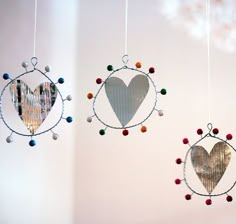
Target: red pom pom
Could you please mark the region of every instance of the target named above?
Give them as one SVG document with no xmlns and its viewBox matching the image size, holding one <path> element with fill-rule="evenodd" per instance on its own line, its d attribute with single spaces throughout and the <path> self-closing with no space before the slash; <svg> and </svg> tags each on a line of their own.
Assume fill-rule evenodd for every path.
<svg viewBox="0 0 236 224">
<path fill-rule="evenodd" d="M 175 185 L 176 183 L 177 185 L 181 183 L 181 180 L 180 179 L 176 179 L 175 181 Z"/>
<path fill-rule="evenodd" d="M 101 78 L 97 78 L 96 81 L 97 84 L 101 84 L 102 83 L 102 79 Z"/>
<path fill-rule="evenodd" d="M 153 74 L 155 72 L 155 68 L 154 67 L 150 67 L 149 69 L 149 73 Z"/>
<path fill-rule="evenodd" d="M 181 164 L 182 163 L 182 159 L 181 158 L 177 158 L 176 160 L 176 164 Z"/>
<path fill-rule="evenodd" d="M 183 144 L 188 144 L 189 142 L 190 141 L 186 138 L 183 139 Z"/>
<path fill-rule="evenodd" d="M 127 129 L 124 129 L 122 133 L 123 133 L 124 136 L 127 136 L 129 133 Z"/>
<path fill-rule="evenodd" d="M 197 133 L 198 135 L 202 135 L 203 134 L 203 130 L 201 129 L 197 129 Z"/>
<path fill-rule="evenodd" d="M 233 138 L 232 134 L 227 134 L 226 137 L 227 140 L 231 140 Z"/>
<path fill-rule="evenodd" d="M 190 194 L 186 194 L 185 197 L 186 200 L 191 200 L 191 195 Z"/>
<path fill-rule="evenodd" d="M 226 199 L 228 202 L 232 202 L 233 199 L 232 196 L 228 195 L 226 198 Z"/>
<path fill-rule="evenodd" d="M 215 134 L 215 135 L 219 133 L 219 130 L 216 128 L 213 129 L 213 134 Z"/>
<path fill-rule="evenodd" d="M 212 204 L 212 200 L 211 199 L 207 199 L 206 201 L 206 205 L 211 205 Z"/>
</svg>

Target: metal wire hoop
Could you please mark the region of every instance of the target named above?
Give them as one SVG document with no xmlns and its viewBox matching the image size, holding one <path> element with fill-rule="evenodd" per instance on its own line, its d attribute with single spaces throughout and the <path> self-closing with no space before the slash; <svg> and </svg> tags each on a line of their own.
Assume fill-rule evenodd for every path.
<svg viewBox="0 0 236 224">
<path fill-rule="evenodd" d="M 26 72 L 23 73 L 19 75 L 13 79 L 10 79 L 10 82 L 7 83 L 1 92 L 0 97 L 0 118 L 8 129 L 13 133 L 17 134 L 21 136 L 31 137 L 40 135 L 52 130 L 53 129 L 58 125 L 63 118 L 64 110 L 64 101 L 61 93 L 57 87 L 57 91 L 60 97 L 61 101 L 61 112 L 59 116 L 59 118 L 55 123 L 54 125 L 49 128 L 38 133 L 37 132 L 33 134 L 25 134 L 17 131 L 10 127 L 10 126 L 5 119 L 3 113 L 2 109 L 3 105 L 2 106 L 2 101 L 4 94 L 4 93 L 10 84 L 21 77 L 27 74 L 37 71 L 40 73 L 50 81 L 50 83 L 56 86 L 56 83 L 51 80 L 45 73 L 40 70 L 36 68 L 36 66 L 38 63 L 38 58 L 36 57 L 32 57 L 31 60 L 31 64 L 32 62 L 33 69 L 28 71 L 26 67 Z"/>
<path fill-rule="evenodd" d="M 221 196 L 226 194 L 233 189 L 236 184 L 236 181 L 233 183 L 229 189 L 221 193 L 215 194 L 210 193 L 206 194 L 200 193 L 195 190 L 194 189 L 189 183 L 187 179 L 188 179 L 186 173 L 187 159 L 188 161 L 189 154 L 193 148 L 195 146 L 200 142 L 206 138 L 212 138 L 217 139 L 226 144 L 236 152 L 236 150 L 228 141 L 224 140 L 223 139 L 212 134 L 211 132 L 213 128 L 213 125 L 210 123 L 209 122 L 207 126 L 208 130 L 208 133 L 203 136 L 195 143 L 191 146 L 190 147 L 187 152 L 185 156 L 183 168 L 183 173 L 184 179 L 183 179 L 186 184 L 187 187 L 195 194 L 201 196 L 205 196 L 212 197 Z"/>
<path fill-rule="evenodd" d="M 98 91 L 94 97 L 93 104 L 93 111 L 94 115 L 101 123 L 107 127 L 114 129 L 127 129 L 140 125 L 146 121 L 152 114 L 156 107 L 157 101 L 157 96 L 158 92 L 156 86 L 154 82 L 149 75 L 149 74 L 135 68 L 132 68 L 127 66 L 128 60 L 128 55 L 124 55 L 122 58 L 122 60 L 124 64 L 124 66 L 115 70 L 114 69 L 101 85 Z M 154 89 L 155 93 L 155 97 L 154 104 L 149 114 L 141 121 L 135 124 L 126 126 L 115 126 L 108 124 L 102 120 L 99 116 L 96 111 L 96 101 L 99 94 L 102 89 L 106 83 L 109 78 L 117 72 L 125 69 L 138 72 L 141 73 L 146 76 L 151 83 Z"/>
</svg>

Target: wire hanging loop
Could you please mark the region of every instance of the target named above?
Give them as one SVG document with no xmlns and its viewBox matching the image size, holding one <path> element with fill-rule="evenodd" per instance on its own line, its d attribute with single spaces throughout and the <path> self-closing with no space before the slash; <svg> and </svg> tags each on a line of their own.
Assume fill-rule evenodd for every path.
<svg viewBox="0 0 236 224">
<path fill-rule="evenodd" d="M 207 127 L 209 131 L 209 133 L 210 133 L 213 127 L 212 123 L 209 123 L 208 122 Z"/>
<path fill-rule="evenodd" d="M 124 64 L 126 66 L 129 60 L 129 58 L 128 54 L 126 54 L 122 57 L 122 61 Z"/>
<path fill-rule="evenodd" d="M 38 63 L 38 58 L 36 57 L 32 57 L 31 60 L 31 64 L 33 65 L 34 69 Z"/>
</svg>

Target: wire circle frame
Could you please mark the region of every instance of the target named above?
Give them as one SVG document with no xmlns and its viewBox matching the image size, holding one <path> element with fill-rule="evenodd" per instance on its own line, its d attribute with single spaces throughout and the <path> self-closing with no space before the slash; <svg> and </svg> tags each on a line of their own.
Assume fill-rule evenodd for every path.
<svg viewBox="0 0 236 224">
<path fill-rule="evenodd" d="M 93 104 L 93 112 L 95 114 L 91 117 L 95 117 L 94 116 L 106 127 L 105 129 L 109 128 L 116 129 L 127 129 L 132 128 L 136 126 L 141 125 L 151 116 L 154 111 L 154 110 L 159 111 L 156 109 L 157 101 L 157 94 L 161 92 L 157 91 L 157 88 L 154 82 L 150 76 L 150 72 L 147 73 L 142 71 L 137 68 L 133 68 L 128 66 L 129 58 L 127 54 L 122 57 L 123 66 L 117 69 L 112 70 L 111 72 L 103 82 L 102 82 L 100 87 L 94 97 Z M 104 86 L 111 76 L 120 71 L 122 70 L 127 70 L 134 71 L 140 73 L 145 76 L 149 80 L 153 87 L 155 93 L 155 97 L 153 107 L 152 105 L 151 110 L 146 117 L 139 122 L 136 123 L 131 125 L 126 125 L 116 126 L 109 124 L 102 119 L 98 114 L 96 111 L 96 106 L 97 98 Z"/>
<path fill-rule="evenodd" d="M 50 68 L 47 66 L 48 68 L 45 67 L 46 72 L 43 72 L 37 68 L 36 67 L 37 63 L 38 65 L 38 58 L 36 57 L 32 57 L 31 59 L 31 63 L 33 67 L 33 69 L 29 70 L 27 70 L 28 64 L 27 62 L 23 62 L 22 65 L 25 69 L 25 72 L 12 79 L 9 76 L 10 81 L 6 84 L 1 92 L 0 97 L 0 118 L 3 122 L 5 125 L 11 132 L 10 137 L 14 133 L 21 136 L 30 137 L 37 136 L 45 133 L 50 131 L 53 132 L 52 129 L 54 129 L 60 122 L 63 118 L 64 112 L 64 101 L 67 99 L 63 99 L 63 97 L 61 93 L 57 87 L 56 87 L 58 95 L 59 94 L 61 102 L 61 111 L 58 116 L 59 116 L 58 120 L 55 123 L 55 124 L 45 130 L 42 131 L 37 133 L 25 134 L 15 130 L 10 126 L 4 117 L 2 109 L 3 108 L 3 104 L 2 102 L 4 95 L 4 93 L 11 83 L 12 83 L 17 80 L 21 77 L 27 74 L 32 73 L 36 71 L 43 75 L 46 79 L 48 79 L 51 84 L 55 86 L 59 82 L 53 82 L 46 73 L 49 72 L 50 72 Z M 63 81 L 62 84 L 64 81 L 63 79 Z"/>
<path fill-rule="evenodd" d="M 189 183 L 188 180 L 186 173 L 187 159 L 188 161 L 189 154 L 191 151 L 198 143 L 207 138 L 213 138 L 219 140 L 227 145 L 236 152 L 236 150 L 228 141 L 216 136 L 216 135 L 211 133 L 213 129 L 213 125 L 210 123 L 208 123 L 207 128 L 208 128 L 208 132 L 200 138 L 197 142 L 192 145 L 190 145 L 190 147 L 187 152 L 184 159 L 183 164 L 184 162 L 183 169 L 183 174 L 184 178 L 183 180 L 188 188 L 195 194 L 201 196 L 210 197 L 214 197 L 221 196 L 226 194 L 232 190 L 236 184 L 236 180 L 226 191 L 220 193 L 214 194 L 210 193 L 206 194 L 200 193 L 195 190 L 194 189 Z"/>
</svg>

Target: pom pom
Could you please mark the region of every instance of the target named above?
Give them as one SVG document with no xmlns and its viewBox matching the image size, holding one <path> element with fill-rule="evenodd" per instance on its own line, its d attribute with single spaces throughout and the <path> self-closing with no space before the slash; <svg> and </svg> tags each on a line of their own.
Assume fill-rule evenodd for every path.
<svg viewBox="0 0 236 224">
<path fill-rule="evenodd" d="M 73 119 L 71 116 L 68 116 L 66 119 L 67 122 L 70 123 L 74 120 Z"/>
<path fill-rule="evenodd" d="M 231 197 L 233 196 L 227 195 L 226 199 L 228 202 L 232 202 L 233 198 Z"/>
<path fill-rule="evenodd" d="M 211 199 L 207 199 L 205 203 L 207 204 L 205 205 L 211 205 L 212 204 L 212 200 Z"/>
<path fill-rule="evenodd" d="M 64 82 L 64 78 L 59 78 L 58 81 L 59 84 L 63 84 Z"/>
<path fill-rule="evenodd" d="M 53 140 L 57 140 L 59 137 L 59 135 L 55 133 L 54 132 L 52 136 Z"/>
<path fill-rule="evenodd" d="M 92 121 L 92 117 L 90 116 L 88 117 L 87 118 L 87 122 L 91 123 Z"/>
<path fill-rule="evenodd" d="M 113 70 L 113 66 L 112 65 L 108 65 L 107 68 L 108 71 L 112 71 Z"/>
<path fill-rule="evenodd" d="M 72 100 L 72 96 L 70 95 L 69 94 L 66 98 L 66 100 L 71 101 Z"/>
<path fill-rule="evenodd" d="M 167 90 L 163 88 L 163 90 L 162 88 L 160 92 L 162 95 L 166 95 L 167 94 Z"/>
<path fill-rule="evenodd" d="M 92 99 L 93 98 L 93 94 L 92 93 L 88 93 L 87 96 L 88 99 Z"/>
<path fill-rule="evenodd" d="M 150 67 L 149 69 L 149 73 L 153 74 L 154 72 L 155 74 L 155 68 L 154 67 Z"/>
<path fill-rule="evenodd" d="M 8 73 L 4 73 L 3 75 L 3 79 L 6 80 L 10 78 L 10 75 Z"/>
<path fill-rule="evenodd" d="M 22 61 L 22 66 L 23 68 L 27 68 L 28 66 L 28 62 L 24 61 L 23 63 Z"/>
<path fill-rule="evenodd" d="M 122 132 L 123 135 L 126 136 L 130 133 L 129 132 L 127 129 L 124 129 Z"/>
<path fill-rule="evenodd" d="M 99 134 L 103 136 L 104 134 L 105 136 L 105 130 L 103 129 L 102 128 L 99 132 Z"/>
<path fill-rule="evenodd" d="M 47 72 L 50 72 L 51 71 L 51 67 L 47 65 L 45 68 L 46 73 Z"/>
<path fill-rule="evenodd" d="M 227 140 L 231 140 L 233 138 L 232 134 L 227 134 L 226 137 Z"/>
<path fill-rule="evenodd" d="M 214 133 L 215 135 L 219 133 L 219 130 L 216 128 L 215 128 L 211 131 L 213 131 L 213 135 Z"/>
<path fill-rule="evenodd" d="M 96 81 L 97 84 L 101 84 L 102 83 L 102 79 L 101 78 L 97 78 Z"/>
<path fill-rule="evenodd" d="M 203 130 L 199 128 L 198 130 L 197 128 L 197 133 L 198 135 L 202 135 L 203 134 Z"/>
<path fill-rule="evenodd" d="M 185 197 L 186 200 L 191 200 L 191 194 L 186 194 Z"/>
<path fill-rule="evenodd" d="M 32 140 L 29 141 L 29 145 L 32 147 L 36 145 L 36 141 L 32 139 Z"/>
<path fill-rule="evenodd" d="M 13 137 L 11 135 L 7 137 L 6 140 L 7 143 L 12 143 L 13 141 Z"/>
<path fill-rule="evenodd" d="M 188 144 L 189 142 L 188 138 L 184 138 L 183 140 L 183 144 Z"/>
<path fill-rule="evenodd" d="M 142 66 L 141 62 L 138 62 L 135 64 L 136 68 L 141 68 Z"/>
<path fill-rule="evenodd" d="M 163 116 L 164 114 L 165 113 L 161 110 L 158 110 L 158 114 L 159 116 Z"/>
<path fill-rule="evenodd" d="M 179 185 L 181 182 L 181 180 L 179 179 L 175 179 L 175 184 Z"/>
<path fill-rule="evenodd" d="M 182 163 L 182 159 L 181 158 L 177 158 L 176 160 L 176 164 L 181 164 Z"/>
<path fill-rule="evenodd" d="M 146 126 L 142 126 L 140 130 L 141 130 L 142 134 L 143 133 L 147 131 L 147 127 Z"/>
</svg>

